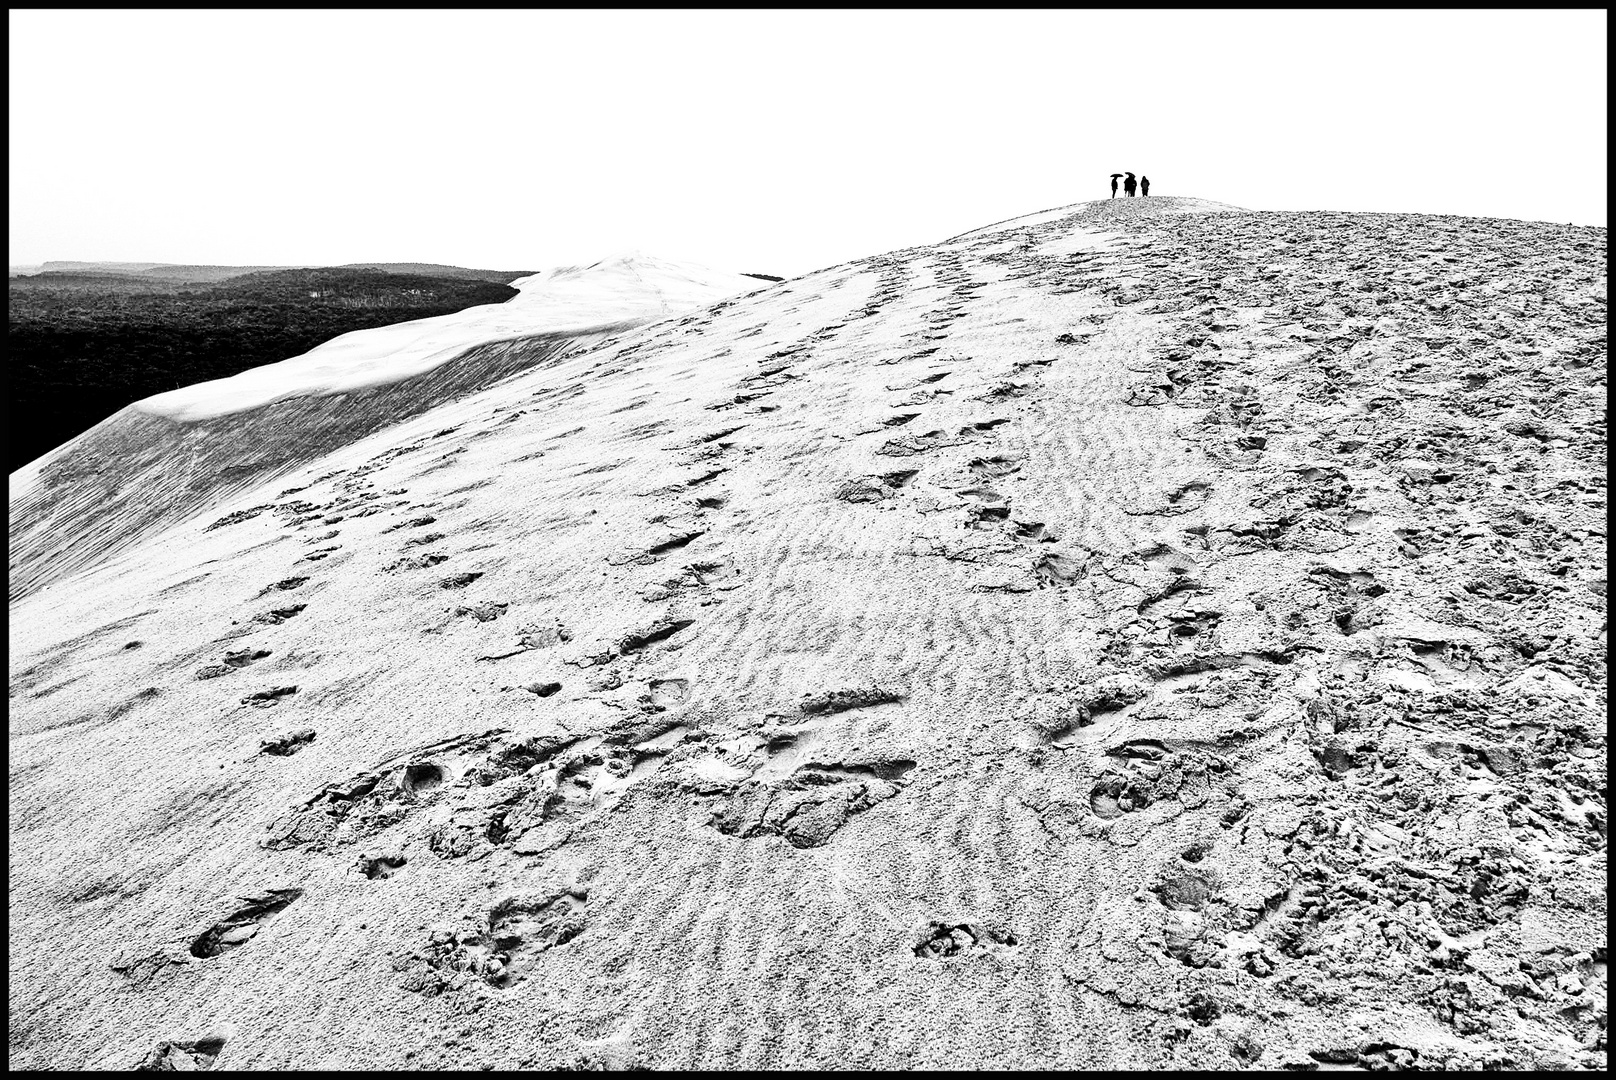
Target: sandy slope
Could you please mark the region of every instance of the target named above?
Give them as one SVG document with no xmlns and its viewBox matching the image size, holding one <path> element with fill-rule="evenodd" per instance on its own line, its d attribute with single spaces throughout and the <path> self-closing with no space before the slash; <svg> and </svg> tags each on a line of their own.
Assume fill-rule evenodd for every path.
<svg viewBox="0 0 1616 1080">
<path fill-rule="evenodd" d="M 347 444 L 567 352 L 592 347 L 612 333 L 759 288 L 757 279 L 631 252 L 580 267 L 562 267 L 516 280 L 518 295 L 506 303 L 476 306 L 454 313 L 340 335 L 301 356 L 145 398 L 9 475 L 9 596 L 15 600 L 149 540 L 169 527 L 206 513 L 229 497 L 257 489 Z"/>
<path fill-rule="evenodd" d="M 575 352 L 343 447 L 166 535 L 11 606 L 11 1067 L 129 1067 L 145 1058 L 221 1067 L 908 1066 L 1602 1065 L 1604 1058 L 1604 231 L 1507 221 L 1396 215 L 1206 212 L 1158 198 L 1084 204 L 1044 220 L 835 267 Z"/>
</svg>

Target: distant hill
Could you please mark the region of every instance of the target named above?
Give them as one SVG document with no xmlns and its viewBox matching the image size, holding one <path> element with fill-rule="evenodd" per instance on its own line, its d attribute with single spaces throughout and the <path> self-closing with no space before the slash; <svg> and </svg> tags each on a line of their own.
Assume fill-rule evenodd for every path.
<svg viewBox="0 0 1616 1080">
<path fill-rule="evenodd" d="M 53 260 L 35 265 L 19 265 L 10 268 L 10 276 L 32 276 L 40 274 L 63 273 L 131 276 L 172 281 L 201 283 L 222 281 L 248 274 L 269 271 L 320 268 L 319 264 L 263 265 L 174 264 L 135 262 L 96 262 Z M 508 271 L 465 268 L 446 264 L 411 262 L 356 262 L 326 269 L 370 269 L 401 274 L 410 274 L 468 280 L 481 280 L 504 284 L 536 272 L 531 270 Z"/>
<path fill-rule="evenodd" d="M 441 263 L 357 263 L 343 264 L 343 268 L 354 269 L 367 268 L 402 274 L 418 274 L 438 277 L 483 280 L 506 284 L 518 278 L 536 273 L 532 270 L 507 271 L 472 269 L 442 264 Z"/>
<path fill-rule="evenodd" d="M 268 271 L 310 269 L 374 270 L 398 274 L 418 275 L 465 280 L 481 280 L 504 284 L 534 272 L 529 270 L 510 271 L 471 269 L 444 264 L 403 262 L 389 263 L 358 262 L 335 267 L 301 266 L 232 266 L 189 264 L 159 264 L 137 272 L 143 277 L 192 282 L 216 282 Z"/>
<path fill-rule="evenodd" d="M 139 276 L 173 281 L 194 282 L 217 282 L 250 273 L 280 270 L 307 269 L 307 266 L 225 266 L 190 264 L 159 264 L 136 272 Z"/>
<path fill-rule="evenodd" d="M 69 260 L 49 260 L 34 267 L 39 272 L 82 272 L 134 274 L 165 265 L 160 263 L 140 262 L 75 261 Z"/>
</svg>

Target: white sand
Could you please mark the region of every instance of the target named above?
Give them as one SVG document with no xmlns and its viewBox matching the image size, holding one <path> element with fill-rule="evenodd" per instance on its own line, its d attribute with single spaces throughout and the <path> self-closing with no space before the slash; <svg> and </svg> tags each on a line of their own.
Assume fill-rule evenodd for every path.
<svg viewBox="0 0 1616 1080">
<path fill-rule="evenodd" d="M 759 286 L 758 279 L 636 253 L 623 253 L 587 266 L 556 268 L 513 281 L 520 294 L 503 304 L 477 306 L 454 313 L 341 335 L 298 357 L 146 398 L 135 405 L 145 412 L 189 422 L 251 409 L 291 396 L 333 394 L 389 383 L 424 373 L 475 345 L 539 333 L 585 334 L 627 321 L 655 318 Z"/>
</svg>

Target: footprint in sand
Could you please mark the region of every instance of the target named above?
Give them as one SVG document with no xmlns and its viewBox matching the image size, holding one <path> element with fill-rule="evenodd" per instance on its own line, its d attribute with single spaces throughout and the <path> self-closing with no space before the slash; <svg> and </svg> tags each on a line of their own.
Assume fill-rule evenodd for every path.
<svg viewBox="0 0 1616 1080">
<path fill-rule="evenodd" d="M 270 889 L 260 896 L 246 898 L 246 903 L 196 937 L 189 947 L 190 955 L 197 958 L 213 958 L 240 947 L 255 937 L 269 920 L 296 901 L 303 893 L 302 889 L 294 888 Z"/>
</svg>

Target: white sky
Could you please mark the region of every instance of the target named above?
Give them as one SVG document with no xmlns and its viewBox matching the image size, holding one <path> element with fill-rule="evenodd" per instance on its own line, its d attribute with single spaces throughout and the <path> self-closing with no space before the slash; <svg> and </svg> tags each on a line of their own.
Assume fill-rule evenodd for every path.
<svg viewBox="0 0 1616 1080">
<path fill-rule="evenodd" d="M 1123 12 L 303 11 L 205 12 L 10 11 L 10 264 L 60 259 L 266 264 L 419 261 L 533 271 L 633 248 L 729 270 L 790 276 L 1050 207 L 1109 195 L 1109 172 L 1148 173 L 1156 195 L 1190 195 L 1252 208 L 1427 212 L 1606 225 L 1606 11 L 1212 12 L 1155 9 Z"/>
</svg>

